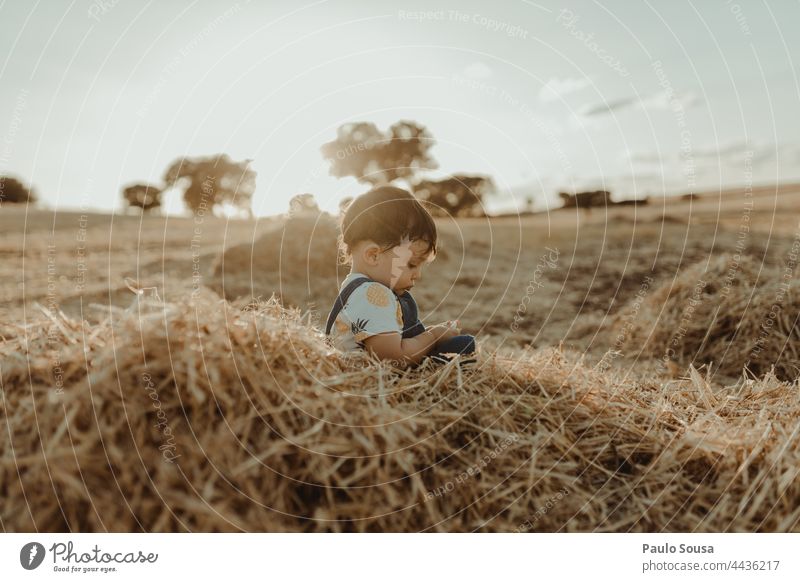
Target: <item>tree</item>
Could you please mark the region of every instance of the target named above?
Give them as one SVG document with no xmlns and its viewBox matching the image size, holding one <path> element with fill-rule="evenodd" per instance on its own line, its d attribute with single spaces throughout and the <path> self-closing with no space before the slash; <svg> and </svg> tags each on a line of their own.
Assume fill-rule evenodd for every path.
<svg viewBox="0 0 800 582">
<path fill-rule="evenodd" d="M 578 192 L 573 194 L 559 191 L 559 195 L 564 202 L 563 208 L 574 208 L 576 207 L 585 209 L 589 214 L 592 207 L 603 207 L 611 204 L 611 193 L 607 191 L 589 191 L 585 192 Z"/>
<path fill-rule="evenodd" d="M 252 217 L 251 200 L 255 190 L 256 172 L 249 167 L 250 159 L 239 162 L 231 160 L 226 154 L 218 154 L 210 157 L 184 158 L 176 160 L 167 170 L 164 176 L 165 187 L 178 187 L 183 189 L 183 199 L 187 206 L 195 215 L 213 211 L 216 206 L 230 206 L 243 209 Z"/>
<path fill-rule="evenodd" d="M 143 213 L 150 212 L 160 207 L 162 202 L 161 199 L 162 190 L 155 186 L 142 183 L 137 183 L 124 188 L 122 192 L 123 197 L 130 208 L 140 208 Z"/>
<path fill-rule="evenodd" d="M 435 143 L 431 133 L 423 126 L 411 121 L 398 121 L 385 132 L 380 131 L 373 123 L 365 122 L 349 123 L 338 128 L 336 139 L 323 145 L 321 149 L 323 157 L 331 162 L 330 175 L 337 177 L 353 176 L 360 182 L 375 186 L 387 184 L 401 178 L 410 184 L 420 170 L 438 168 L 437 164 L 428 151 Z"/>
<path fill-rule="evenodd" d="M 299 213 L 318 214 L 321 212 L 313 194 L 307 193 L 299 194 L 292 197 L 289 202 L 289 215 L 295 215 Z"/>
<path fill-rule="evenodd" d="M 495 191 L 495 184 L 491 177 L 482 175 L 455 175 L 448 178 L 436 181 L 430 180 L 420 181 L 414 188 L 414 192 L 417 197 L 427 202 L 430 212 L 438 214 L 448 214 L 454 216 L 463 216 L 467 215 L 478 216 L 486 214 L 482 208 L 484 197 Z"/>
<path fill-rule="evenodd" d="M 27 187 L 20 181 L 14 178 L 7 176 L 0 176 L 0 204 L 6 203 L 15 204 L 19 204 L 26 203 L 33 204 L 37 202 L 37 198 L 33 190 Z"/>
</svg>

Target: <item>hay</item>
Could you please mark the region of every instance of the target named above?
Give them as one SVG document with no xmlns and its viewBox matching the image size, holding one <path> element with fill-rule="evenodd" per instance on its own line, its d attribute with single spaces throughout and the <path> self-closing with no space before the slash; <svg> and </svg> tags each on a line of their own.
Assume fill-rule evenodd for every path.
<svg viewBox="0 0 800 582">
<path fill-rule="evenodd" d="M 760 378 L 773 368 L 778 379 L 789 381 L 797 379 L 800 359 L 800 283 L 783 268 L 763 264 L 745 255 L 724 254 L 691 266 L 672 280 L 665 281 L 645 298 L 634 317 L 630 308 L 618 315 L 614 332 L 625 336 L 624 347 L 647 357 L 657 358 L 667 365 L 675 361 L 684 367 L 691 363 L 697 367 L 706 364 L 727 377 L 739 377 L 744 369 Z"/>
<path fill-rule="evenodd" d="M 503 354 L 479 353 L 479 368 L 463 373 L 456 365 L 402 372 L 363 357 L 352 362 L 328 348 L 298 310 L 285 310 L 274 299 L 241 311 L 205 289 L 193 302 L 164 305 L 143 297 L 95 327 L 57 314 L 27 326 L 0 326 L 3 432 L 11 436 L 0 440 L 0 522 L 6 531 L 797 531 L 800 511 L 800 391 L 771 377 L 727 387 L 712 386 L 694 370 L 687 378 L 664 385 L 606 374 L 554 349 Z M 56 361 L 63 390 L 59 395 L 52 372 Z"/>
</svg>

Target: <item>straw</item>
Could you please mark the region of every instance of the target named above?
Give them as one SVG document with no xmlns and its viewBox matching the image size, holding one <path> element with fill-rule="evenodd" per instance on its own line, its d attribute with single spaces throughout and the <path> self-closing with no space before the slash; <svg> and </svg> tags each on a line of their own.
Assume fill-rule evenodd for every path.
<svg viewBox="0 0 800 582">
<path fill-rule="evenodd" d="M 707 365 L 728 378 L 739 377 L 745 368 L 747 372 L 760 378 L 772 370 L 779 379 L 790 381 L 796 380 L 800 371 L 798 352 L 800 340 L 800 282 L 793 276 L 787 276 L 787 268 L 761 264 L 747 256 L 725 254 L 693 265 L 673 279 L 665 281 L 645 299 L 635 320 L 626 319 L 626 310 L 617 319 L 615 334 L 626 329 L 624 346 L 647 358 L 655 358 L 666 364 L 673 361 L 685 366 L 692 363 L 697 367 Z"/>
<path fill-rule="evenodd" d="M 457 362 L 402 371 L 368 357 L 352 359 L 328 347 L 299 311 L 286 309 L 274 298 L 239 308 L 203 288 L 194 299 L 165 304 L 137 297 L 131 307 L 94 326 L 57 315 L 55 339 L 47 337 L 53 319 L 0 328 L 0 380 L 4 438 L 0 440 L 0 522 L 6 531 L 686 531 L 799 531 L 800 389 L 769 374 L 724 386 L 689 368 L 681 379 L 665 382 L 598 371 L 559 349 L 487 354 L 480 341 L 476 368 L 460 372 Z"/>
</svg>

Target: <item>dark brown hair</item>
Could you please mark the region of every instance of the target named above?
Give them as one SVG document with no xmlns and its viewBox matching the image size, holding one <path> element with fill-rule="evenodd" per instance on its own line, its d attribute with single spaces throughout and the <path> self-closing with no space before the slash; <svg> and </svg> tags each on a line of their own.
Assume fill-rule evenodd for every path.
<svg viewBox="0 0 800 582">
<path fill-rule="evenodd" d="M 353 200 L 347 207 L 341 219 L 341 232 L 339 236 L 340 257 L 344 263 L 350 263 L 353 246 L 365 239 L 377 243 L 383 252 L 401 243 L 404 236 L 411 240 L 424 240 L 429 244 L 429 251 L 436 255 L 437 239 L 437 231 L 435 223 L 431 215 L 413 195 L 404 189 L 388 186 L 382 186 L 373 189 Z"/>
</svg>

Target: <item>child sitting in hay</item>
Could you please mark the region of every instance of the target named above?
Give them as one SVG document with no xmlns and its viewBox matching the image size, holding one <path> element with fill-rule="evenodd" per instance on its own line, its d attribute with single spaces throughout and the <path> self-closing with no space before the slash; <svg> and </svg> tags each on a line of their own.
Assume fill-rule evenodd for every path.
<svg viewBox="0 0 800 582">
<path fill-rule="evenodd" d="M 423 265 L 433 260 L 436 254 L 437 232 L 433 218 L 414 196 L 402 189 L 386 186 L 374 189 L 356 198 L 347 208 L 341 220 L 340 249 L 351 270 L 340 286 L 340 292 L 329 315 L 325 332 L 333 346 L 345 351 L 365 349 L 382 359 L 416 366 L 428 357 L 439 363 L 447 362 L 456 354 L 464 355 L 475 354 L 474 336 L 461 334 L 458 322 L 447 322 L 426 328 L 419 319 L 417 305 L 409 291 L 420 277 Z M 473 363 L 475 359 L 465 359 L 461 363 Z"/>
</svg>

